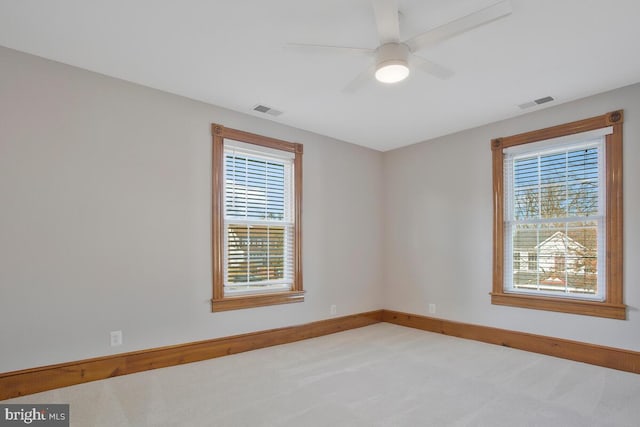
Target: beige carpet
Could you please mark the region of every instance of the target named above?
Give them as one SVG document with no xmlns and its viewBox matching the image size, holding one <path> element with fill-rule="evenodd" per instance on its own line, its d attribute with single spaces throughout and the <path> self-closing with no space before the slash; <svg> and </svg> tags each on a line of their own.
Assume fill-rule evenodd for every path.
<svg viewBox="0 0 640 427">
<path fill-rule="evenodd" d="M 99 381 L 5 401 L 1 403 L 70 403 L 71 426 L 412 426 L 640 426 L 640 375 L 622 372 L 477 342 L 453 338 L 394 325 L 383 323 L 333 335 L 212 360 Z"/>
</svg>

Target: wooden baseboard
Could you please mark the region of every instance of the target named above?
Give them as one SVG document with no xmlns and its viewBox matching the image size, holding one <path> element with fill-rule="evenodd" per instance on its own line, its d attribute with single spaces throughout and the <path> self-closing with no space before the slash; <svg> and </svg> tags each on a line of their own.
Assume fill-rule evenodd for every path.
<svg viewBox="0 0 640 427">
<path fill-rule="evenodd" d="M 22 396 L 44 391 L 112 377 L 209 359 L 325 335 L 382 322 L 382 310 L 368 312 L 319 321 L 306 324 L 178 345 L 151 349 L 53 365 L 4 373 L 0 373 L 0 400 Z"/>
<path fill-rule="evenodd" d="M 0 373 L 0 400 L 12 398 L 49 390 L 112 377 L 209 359 L 320 336 L 365 326 L 381 322 L 386 322 L 451 336 L 479 341 L 635 373 L 640 373 L 640 352 L 608 347 L 520 332 L 457 322 L 389 310 L 379 310 L 294 326 L 269 330 L 234 336 L 89 359 L 5 373 Z"/>
<path fill-rule="evenodd" d="M 550 337 L 483 326 L 463 323 L 400 312 L 388 310 L 383 310 L 382 320 L 386 322 L 451 336 L 479 341 L 571 360 L 634 373 L 640 373 L 640 352 L 614 348 Z"/>
</svg>

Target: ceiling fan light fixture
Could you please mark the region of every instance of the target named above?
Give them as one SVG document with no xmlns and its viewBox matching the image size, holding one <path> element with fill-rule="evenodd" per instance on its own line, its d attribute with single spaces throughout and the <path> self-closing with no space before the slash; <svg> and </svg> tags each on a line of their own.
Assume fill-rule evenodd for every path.
<svg viewBox="0 0 640 427">
<path fill-rule="evenodd" d="M 391 60 L 378 65 L 375 74 L 375 78 L 382 83 L 397 83 L 407 78 L 410 72 L 407 62 L 400 60 Z"/>
<path fill-rule="evenodd" d="M 385 83 L 397 83 L 407 78 L 410 72 L 408 64 L 408 60 L 410 52 L 407 46 L 402 43 L 391 42 L 380 46 L 376 51 L 377 58 L 375 72 L 375 78 L 379 81 Z"/>
</svg>

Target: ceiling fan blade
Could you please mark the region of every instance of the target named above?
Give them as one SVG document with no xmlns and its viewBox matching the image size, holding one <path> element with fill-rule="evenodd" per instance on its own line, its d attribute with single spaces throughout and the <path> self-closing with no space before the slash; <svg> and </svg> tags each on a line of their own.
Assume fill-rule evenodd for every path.
<svg viewBox="0 0 640 427">
<path fill-rule="evenodd" d="M 411 39 L 406 42 L 412 52 L 414 52 L 433 45 L 447 39 L 511 14 L 512 12 L 511 4 L 509 0 L 504 0 L 485 8 L 426 32 Z"/>
<path fill-rule="evenodd" d="M 321 45 L 309 44 L 289 43 L 284 47 L 287 49 L 315 53 L 320 53 L 324 52 L 331 53 L 354 54 L 365 55 L 372 55 L 376 50 L 365 48 L 347 47 L 341 46 L 337 46 Z"/>
<path fill-rule="evenodd" d="M 400 41 L 399 21 L 398 8 L 398 0 L 372 0 L 379 39 L 381 44 Z"/>
<path fill-rule="evenodd" d="M 445 67 L 421 57 L 416 55 L 412 55 L 411 60 L 413 64 L 422 70 L 431 75 L 437 78 L 444 80 L 448 79 L 454 75 L 453 71 Z"/>
<path fill-rule="evenodd" d="M 366 84 L 372 80 L 375 68 L 373 64 L 361 73 L 354 79 L 345 86 L 342 90 L 343 93 L 354 93 Z"/>
</svg>

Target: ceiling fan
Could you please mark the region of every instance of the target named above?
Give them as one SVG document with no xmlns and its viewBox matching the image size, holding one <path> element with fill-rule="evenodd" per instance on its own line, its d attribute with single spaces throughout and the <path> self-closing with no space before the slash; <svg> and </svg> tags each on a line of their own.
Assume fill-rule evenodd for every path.
<svg viewBox="0 0 640 427">
<path fill-rule="evenodd" d="M 501 1 L 404 41 L 400 41 L 398 0 L 372 0 L 375 18 L 380 45 L 376 49 L 291 43 L 287 47 L 308 50 L 321 50 L 354 54 L 364 54 L 375 58 L 373 64 L 346 86 L 342 91 L 349 92 L 354 91 L 374 75 L 377 80 L 384 83 L 394 83 L 404 80 L 410 74 L 410 67 L 418 68 L 435 77 L 442 79 L 447 79 L 453 75 L 453 71 L 443 66 L 416 55 L 415 52 L 475 28 L 511 14 L 512 10 L 509 0 Z"/>
</svg>

